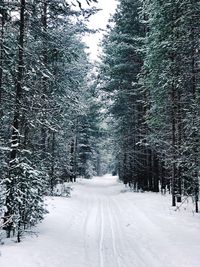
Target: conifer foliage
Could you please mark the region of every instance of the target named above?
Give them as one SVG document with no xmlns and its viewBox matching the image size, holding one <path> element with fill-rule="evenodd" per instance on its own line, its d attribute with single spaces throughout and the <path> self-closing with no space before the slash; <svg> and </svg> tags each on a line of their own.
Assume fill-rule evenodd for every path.
<svg viewBox="0 0 200 267">
<path fill-rule="evenodd" d="M 172 195 L 172 205 L 176 206 L 176 202 L 181 202 L 183 197 L 192 196 L 194 200 L 196 213 L 198 210 L 199 182 L 199 115 L 199 39 L 200 35 L 199 14 L 199 1 L 188 0 L 184 1 L 156 1 L 140 0 L 130 1 L 120 0 L 118 7 L 103 43 L 104 54 L 100 68 L 101 84 L 102 89 L 108 93 L 109 97 L 110 111 L 113 116 L 113 126 L 117 148 L 115 152 L 119 176 L 125 183 L 129 183 L 135 190 L 169 191 Z"/>
<path fill-rule="evenodd" d="M 77 140 L 76 134 L 77 122 L 80 117 L 86 117 L 89 111 L 86 107 L 87 100 L 90 96 L 86 94 L 87 88 L 87 76 L 91 66 L 88 61 L 84 45 L 81 40 L 82 34 L 87 30 L 83 22 L 85 14 L 89 15 L 95 12 L 94 8 L 84 10 L 79 8 L 78 1 L 62 1 L 37 0 L 31 1 L 27 0 L 11 1 L 3 0 L 0 4 L 0 121 L 1 125 L 0 136 L 0 152 L 1 176 L 0 180 L 1 204 L 5 207 L 3 214 L 3 226 L 8 238 L 14 233 L 19 243 L 23 233 L 42 219 L 46 211 L 44 204 L 44 195 L 53 194 L 56 183 L 75 179 L 78 174 L 78 156 L 76 146 L 86 142 L 88 137 L 84 136 L 81 140 Z M 83 151 L 82 158 L 87 152 Z M 88 4 L 93 1 L 86 1 Z"/>
</svg>

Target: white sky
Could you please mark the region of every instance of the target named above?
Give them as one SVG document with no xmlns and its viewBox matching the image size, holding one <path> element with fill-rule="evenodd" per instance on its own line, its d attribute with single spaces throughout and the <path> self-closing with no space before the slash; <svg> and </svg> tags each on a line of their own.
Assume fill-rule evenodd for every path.
<svg viewBox="0 0 200 267">
<path fill-rule="evenodd" d="M 102 29 L 106 29 L 106 26 L 110 17 L 110 14 L 113 14 L 115 11 L 117 4 L 117 0 L 98 0 L 99 3 L 95 5 L 97 8 L 101 8 L 102 10 L 103 11 L 99 11 L 96 15 L 91 16 L 90 20 L 88 25 L 89 25 L 90 28 L 95 29 L 101 28 Z M 83 39 L 89 47 L 89 51 L 91 60 L 97 60 L 98 54 L 100 51 L 98 45 L 103 36 L 103 32 L 99 32 L 101 33 L 91 34 Z"/>
</svg>

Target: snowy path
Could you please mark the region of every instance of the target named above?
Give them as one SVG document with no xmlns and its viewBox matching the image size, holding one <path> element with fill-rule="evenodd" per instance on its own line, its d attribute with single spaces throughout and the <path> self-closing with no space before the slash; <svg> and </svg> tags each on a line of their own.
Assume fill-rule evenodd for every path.
<svg viewBox="0 0 200 267">
<path fill-rule="evenodd" d="M 11 242 L 0 247 L 1 254 L 0 259 L 0 266 L 5 267 L 178 267 L 199 267 L 200 259 L 200 219 L 199 215 L 194 215 L 190 210 L 184 210 L 176 212 L 170 208 L 170 204 L 167 197 L 160 196 L 160 194 L 123 192 L 124 186 L 116 182 L 116 178 L 110 176 L 106 176 L 101 178 L 96 178 L 92 180 L 80 180 L 74 186 L 74 190 L 70 199 L 60 198 L 48 199 L 50 212 L 43 223 L 38 227 L 39 237 L 27 237 L 22 243 L 18 244 Z"/>
</svg>

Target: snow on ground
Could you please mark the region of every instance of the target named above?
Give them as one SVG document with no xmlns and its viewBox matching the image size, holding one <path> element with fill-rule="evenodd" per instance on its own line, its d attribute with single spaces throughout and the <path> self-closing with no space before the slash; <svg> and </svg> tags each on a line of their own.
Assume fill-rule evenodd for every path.
<svg viewBox="0 0 200 267">
<path fill-rule="evenodd" d="M 43 223 L 37 227 L 38 236 L 26 237 L 20 245 L 13 242 L 7 242 L 1 247 L 0 266 L 7 267 L 178 267 L 199 267 L 200 259 L 200 216 L 193 213 L 189 210 L 182 207 L 179 211 L 174 211 L 170 206 L 170 197 L 152 193 L 138 193 L 126 192 L 123 185 L 118 183 L 116 177 L 108 176 L 95 178 L 91 180 L 79 180 L 73 187 L 72 198 L 66 198 L 56 197 L 47 199 L 50 213 L 46 217 Z"/>
</svg>

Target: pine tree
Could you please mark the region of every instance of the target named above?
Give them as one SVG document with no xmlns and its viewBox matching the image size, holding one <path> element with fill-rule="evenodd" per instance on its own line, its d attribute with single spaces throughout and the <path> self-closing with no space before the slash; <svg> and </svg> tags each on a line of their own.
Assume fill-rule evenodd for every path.
<svg viewBox="0 0 200 267">
<path fill-rule="evenodd" d="M 87 89 L 86 78 L 89 67 L 84 45 L 81 40 L 81 36 L 86 29 L 84 24 L 73 18 L 83 14 L 84 10 L 80 12 L 70 9 L 70 5 L 63 1 L 39 1 L 20 0 L 17 6 L 13 1 L 7 9 L 6 18 L 8 22 L 4 28 L 1 45 L 1 54 L 3 70 L 2 77 L 2 97 L 7 99 L 2 120 L 1 141 L 2 145 L 1 162 L 5 167 L 1 169 L 2 175 L 2 188 L 5 188 L 5 201 L 6 211 L 4 215 L 5 229 L 9 238 L 12 232 L 16 235 L 19 243 L 23 232 L 41 220 L 46 212 L 43 205 L 43 196 L 49 193 L 53 194 L 56 183 L 61 180 L 65 182 L 68 178 L 68 172 L 65 178 L 66 170 L 70 170 L 71 152 L 66 147 L 74 137 L 76 127 L 75 122 L 83 112 L 85 103 L 84 95 Z M 86 11 L 93 13 L 94 9 Z M 12 129 L 9 128 L 12 123 Z"/>
<path fill-rule="evenodd" d="M 193 109 L 194 91 L 191 89 L 195 79 L 196 73 L 194 75 L 194 66 L 192 62 L 197 59 L 197 55 L 194 55 L 194 46 L 195 40 L 191 38 L 193 30 L 193 25 L 197 23 L 196 16 L 196 8 L 194 9 L 191 1 L 187 1 L 182 4 L 178 1 L 167 1 L 163 4 L 158 1 L 146 1 L 146 14 L 149 14 L 148 23 L 149 30 L 146 40 L 145 75 L 145 87 L 149 89 L 150 101 L 148 116 L 148 123 L 151 133 L 149 136 L 150 143 L 154 144 L 163 161 L 168 173 L 166 178 L 171 181 L 172 201 L 172 205 L 175 206 L 177 201 L 181 201 L 181 195 L 186 193 L 188 187 L 191 192 L 191 185 L 199 180 L 193 176 L 196 171 L 190 169 L 190 173 L 193 173 L 192 178 L 187 171 L 189 165 L 196 169 L 197 164 L 195 161 L 188 158 L 188 145 L 196 143 L 196 151 L 190 154 L 197 155 L 198 148 L 195 134 L 191 136 L 189 133 L 195 129 L 187 120 L 188 116 L 197 116 Z M 187 15 L 191 11 L 191 16 L 196 18 L 189 22 Z M 196 103 L 195 111 L 198 109 Z M 166 179 L 164 186 L 168 183 Z M 185 132 L 187 128 L 190 132 Z M 187 141 L 189 136 L 189 144 Z"/>
<path fill-rule="evenodd" d="M 158 159 L 151 147 L 148 147 L 146 143 L 146 136 L 148 132 L 145 119 L 146 113 L 146 102 L 147 94 L 143 87 L 139 81 L 139 75 L 142 69 L 144 56 L 141 47 L 143 43 L 146 32 L 146 26 L 141 21 L 140 15 L 141 5 L 140 1 L 120 1 L 117 12 L 113 19 L 114 27 L 111 29 L 107 38 L 104 42 L 105 57 L 103 59 L 104 64 L 101 69 L 104 77 L 103 82 L 103 88 L 110 93 L 113 104 L 111 110 L 116 120 L 115 127 L 116 140 L 118 149 L 116 157 L 118 160 L 118 171 L 120 179 L 137 189 L 158 191 L 158 179 L 157 175 L 158 169 Z"/>
</svg>

